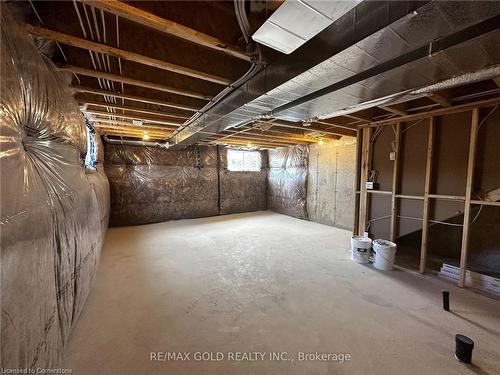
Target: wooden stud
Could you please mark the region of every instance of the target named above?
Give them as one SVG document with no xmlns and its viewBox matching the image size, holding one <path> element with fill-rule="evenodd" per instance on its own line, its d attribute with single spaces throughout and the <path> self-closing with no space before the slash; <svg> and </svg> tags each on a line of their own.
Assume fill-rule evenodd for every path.
<svg viewBox="0 0 500 375">
<path fill-rule="evenodd" d="M 399 185 L 398 183 L 399 179 L 399 171 L 400 149 L 401 124 L 397 122 L 395 129 L 395 159 L 393 165 L 392 187 L 391 196 L 391 212 L 390 235 L 391 242 L 395 242 L 396 238 L 397 230 L 397 201 L 396 194 L 398 193 Z"/>
<path fill-rule="evenodd" d="M 429 121 L 429 126 L 427 147 L 426 168 L 424 187 L 423 221 L 422 224 L 422 234 L 419 271 L 423 274 L 426 270 L 428 241 L 429 219 L 430 213 L 430 204 L 429 195 L 431 187 L 432 168 L 433 158 L 434 132 L 435 128 L 434 117 L 431 117 Z"/>
<path fill-rule="evenodd" d="M 355 194 L 355 207 L 353 227 L 352 231 L 353 235 L 357 235 L 359 224 L 359 214 L 360 198 L 359 194 L 360 188 L 361 161 L 362 143 L 362 131 L 357 131 L 356 138 L 355 171 L 354 189 L 356 193 Z"/>
<path fill-rule="evenodd" d="M 157 116 L 162 116 L 181 119 L 186 119 L 189 117 L 182 115 L 169 113 L 167 112 L 150 110 L 142 108 L 128 106 L 124 106 L 111 103 L 104 102 L 88 101 L 79 101 L 79 104 L 86 107 L 91 106 L 105 108 L 110 108 L 125 111 L 135 112 L 139 113 L 152 115 Z"/>
<path fill-rule="evenodd" d="M 368 177 L 370 165 L 370 148 L 371 144 L 370 140 L 371 134 L 371 128 L 366 128 L 368 129 L 363 129 L 362 140 L 361 170 L 360 183 L 360 200 L 359 211 L 358 234 L 363 235 L 366 230 L 367 223 L 368 209 L 368 195 L 366 187 L 366 182 L 368 181 Z"/>
<path fill-rule="evenodd" d="M 62 65 L 57 68 L 62 71 L 66 71 L 91 77 L 105 79 L 113 81 L 146 88 L 174 94 L 206 100 L 211 100 L 212 97 L 192 91 L 180 89 L 151 82 L 143 81 L 110 73 L 103 72 L 69 65 Z"/>
<path fill-rule="evenodd" d="M 164 19 L 146 11 L 131 6 L 120 1 L 108 0 L 96 0 L 92 1 L 86 0 L 79 0 L 93 7 L 97 8 L 147 27 L 152 28 L 159 31 L 217 51 L 251 62 L 250 57 L 240 50 L 235 47 L 231 46 L 216 38 L 192 29 L 169 20 Z"/>
<path fill-rule="evenodd" d="M 118 93 L 106 90 L 98 89 L 76 85 L 72 85 L 70 88 L 78 92 L 85 93 L 89 93 L 98 95 L 118 98 L 123 99 L 130 101 L 135 101 L 155 105 L 178 109 L 188 111 L 195 112 L 199 109 L 197 107 L 181 104 L 163 101 L 155 99 L 121 93 Z"/>
<path fill-rule="evenodd" d="M 469 244 L 470 215 L 471 207 L 471 198 L 473 186 L 474 171 L 476 151 L 478 131 L 479 127 L 479 109 L 475 108 L 472 112 L 472 117 L 470 138 L 467 173 L 465 199 L 465 203 L 463 225 L 460 264 L 460 274 L 458 283 L 459 287 L 465 287 L 465 279 L 466 273 Z"/>
<path fill-rule="evenodd" d="M 160 60 L 128 51 L 73 36 L 31 25 L 26 26 L 28 32 L 33 35 L 65 44 L 75 47 L 84 49 L 120 58 L 126 60 L 164 70 L 183 75 L 223 85 L 229 85 L 231 80 L 221 77 Z"/>
</svg>

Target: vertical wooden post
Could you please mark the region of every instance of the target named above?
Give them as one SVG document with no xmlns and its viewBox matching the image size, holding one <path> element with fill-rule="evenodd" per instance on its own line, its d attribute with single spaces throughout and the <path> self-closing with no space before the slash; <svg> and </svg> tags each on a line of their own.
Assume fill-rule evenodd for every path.
<svg viewBox="0 0 500 375">
<path fill-rule="evenodd" d="M 391 203 L 391 214 L 390 239 L 394 242 L 396 238 L 397 228 L 397 200 L 396 195 L 398 191 L 399 168 L 400 152 L 400 144 L 401 128 L 401 124 L 398 122 L 395 129 L 395 145 L 394 150 L 395 154 L 395 158 L 393 166 L 392 188 Z"/>
<path fill-rule="evenodd" d="M 472 112 L 472 118 L 470 139 L 468 160 L 467 177 L 466 183 L 465 202 L 462 239 L 460 265 L 460 275 L 458 285 L 464 288 L 465 282 L 469 244 L 470 211 L 471 209 L 471 198 L 473 186 L 474 170 L 475 159 L 479 122 L 479 108 L 474 108 Z"/>
<path fill-rule="evenodd" d="M 420 262 L 419 269 L 420 273 L 424 273 L 426 268 L 427 258 L 428 237 L 429 223 L 429 209 L 430 207 L 429 196 L 431 185 L 433 153 L 434 133 L 434 117 L 429 118 L 429 127 L 426 162 L 426 170 L 424 186 L 423 220 L 422 225 L 422 234 L 420 258 Z"/>
<path fill-rule="evenodd" d="M 364 128 L 362 136 L 362 151 L 361 160 L 360 191 L 359 220 L 358 227 L 358 234 L 362 236 L 366 229 L 367 219 L 367 212 L 368 208 L 367 201 L 368 195 L 367 197 L 366 183 L 368 179 L 369 170 L 370 166 L 370 146 L 371 128 Z"/>
<path fill-rule="evenodd" d="M 354 194 L 355 200 L 355 207 L 353 229 L 353 235 L 358 234 L 359 220 L 360 188 L 360 171 L 361 167 L 360 162 L 360 156 L 362 145 L 362 131 L 357 129 L 356 136 L 356 147 L 355 166 L 356 170 L 355 175 L 354 187 L 355 191 L 354 190 L 355 196 Z"/>
</svg>

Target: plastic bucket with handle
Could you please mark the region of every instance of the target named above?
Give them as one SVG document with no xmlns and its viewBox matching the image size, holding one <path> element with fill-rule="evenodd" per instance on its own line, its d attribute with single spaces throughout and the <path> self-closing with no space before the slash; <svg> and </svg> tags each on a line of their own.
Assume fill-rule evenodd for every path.
<svg viewBox="0 0 500 375">
<path fill-rule="evenodd" d="M 369 261 L 370 249 L 372 245 L 372 241 L 370 238 L 362 236 L 353 236 L 351 239 L 351 257 L 354 262 L 361 263 L 368 263 Z"/>
<path fill-rule="evenodd" d="M 373 249 L 375 253 L 373 263 L 375 268 L 385 271 L 389 271 L 393 269 L 394 264 L 397 245 L 390 241 L 379 239 L 373 241 Z"/>
</svg>

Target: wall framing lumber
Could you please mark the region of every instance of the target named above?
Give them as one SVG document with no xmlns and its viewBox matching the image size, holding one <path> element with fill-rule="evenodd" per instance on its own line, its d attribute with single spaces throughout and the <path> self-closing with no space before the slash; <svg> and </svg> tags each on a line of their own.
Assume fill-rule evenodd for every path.
<svg viewBox="0 0 500 375">
<path fill-rule="evenodd" d="M 470 137 L 468 161 L 466 185 L 465 202 L 462 238 L 460 264 L 460 274 L 458 284 L 459 287 L 464 287 L 466 273 L 469 244 L 470 210 L 471 212 L 471 198 L 473 186 L 474 171 L 479 124 L 479 108 L 475 108 L 472 112 L 472 116 Z"/>
<path fill-rule="evenodd" d="M 395 127 L 395 149 L 393 150 L 395 153 L 395 159 L 393 165 L 392 185 L 391 200 L 391 211 L 390 234 L 390 239 L 393 243 L 396 239 L 397 227 L 397 199 L 396 195 L 398 191 L 399 187 L 399 174 L 400 146 L 401 128 L 401 124 L 397 123 Z"/>
<path fill-rule="evenodd" d="M 370 127 L 362 130 L 362 142 L 361 163 L 360 186 L 360 198 L 359 211 L 358 234 L 363 235 L 366 230 L 368 213 L 368 195 L 366 187 L 366 182 L 368 181 L 368 177 L 370 165 L 371 152 L 371 145 L 370 138 L 372 133 Z"/>
<path fill-rule="evenodd" d="M 421 274 L 425 273 L 427 261 L 428 239 L 429 225 L 430 207 L 429 192 L 430 194 L 432 171 L 434 138 L 435 118 L 431 117 L 429 121 L 428 140 L 427 145 L 426 168 L 425 172 L 424 193 L 423 213 L 422 232 L 419 271 Z"/>
</svg>

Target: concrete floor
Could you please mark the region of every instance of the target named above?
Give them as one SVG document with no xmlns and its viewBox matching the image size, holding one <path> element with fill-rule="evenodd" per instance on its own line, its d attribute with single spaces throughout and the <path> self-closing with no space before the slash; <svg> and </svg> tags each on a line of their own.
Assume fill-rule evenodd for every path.
<svg viewBox="0 0 500 375">
<path fill-rule="evenodd" d="M 64 367 L 73 369 L 73 374 L 275 374 L 498 374 L 500 370 L 500 302 L 455 287 L 443 281 L 402 271 L 384 272 L 349 261 L 350 232 L 269 212 L 259 212 L 112 229 L 108 232 L 95 284 L 65 353 Z M 194 361 L 195 352 L 224 352 L 238 352 L 266 352 L 265 361 Z M 472 366 L 463 365 L 453 358 L 455 333 L 466 334 L 476 341 Z M 350 353 L 351 361 L 298 361 L 298 352 Z M 150 361 L 151 352 L 175 352 L 191 352 L 190 361 Z M 444 288 L 451 290 L 451 312 L 442 311 L 440 290 Z M 268 361 L 271 352 L 287 352 L 288 361 Z"/>
</svg>

